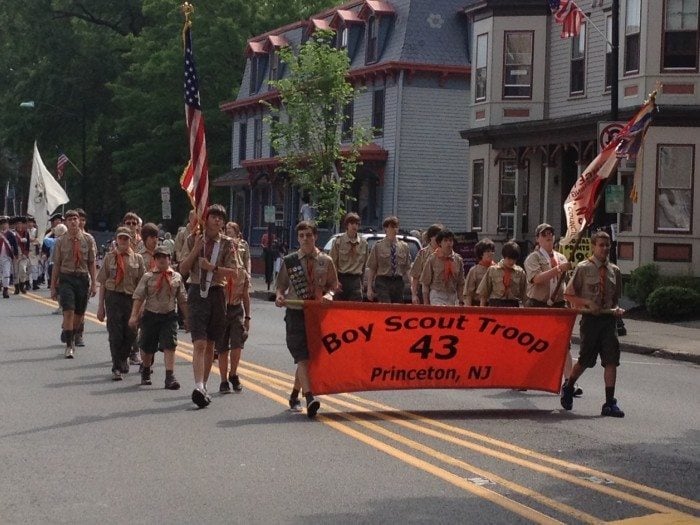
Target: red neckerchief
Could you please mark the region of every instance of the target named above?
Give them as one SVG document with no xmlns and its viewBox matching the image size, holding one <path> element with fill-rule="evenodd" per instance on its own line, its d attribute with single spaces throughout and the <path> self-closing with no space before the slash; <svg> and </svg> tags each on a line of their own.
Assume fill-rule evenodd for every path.
<svg viewBox="0 0 700 525">
<path fill-rule="evenodd" d="M 160 276 L 157 282 L 156 287 L 156 293 L 159 294 L 165 281 L 169 287 L 167 288 L 169 297 L 171 296 L 171 282 L 172 270 L 169 269 L 162 272 L 160 272 Z"/>
</svg>

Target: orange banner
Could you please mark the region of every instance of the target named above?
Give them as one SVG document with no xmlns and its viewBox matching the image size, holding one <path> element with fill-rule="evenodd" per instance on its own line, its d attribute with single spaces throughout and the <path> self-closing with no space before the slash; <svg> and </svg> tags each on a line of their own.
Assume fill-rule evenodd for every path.
<svg viewBox="0 0 700 525">
<path fill-rule="evenodd" d="M 307 337 L 310 355 L 309 369 L 313 394 L 326 394 L 373 390 L 461 388 L 522 388 L 556 393 L 560 390 L 564 362 L 577 312 L 568 309 L 445 307 L 367 303 L 324 303 L 305 300 L 304 305 Z"/>
</svg>

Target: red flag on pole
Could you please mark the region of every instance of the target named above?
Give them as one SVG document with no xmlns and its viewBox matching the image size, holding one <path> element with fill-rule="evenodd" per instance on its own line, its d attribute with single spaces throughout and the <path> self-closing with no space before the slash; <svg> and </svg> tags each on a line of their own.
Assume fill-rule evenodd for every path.
<svg viewBox="0 0 700 525">
<path fill-rule="evenodd" d="M 573 0 L 549 0 L 550 8 L 557 23 L 562 25 L 561 38 L 567 38 L 577 36 L 579 33 L 583 18 L 583 13 Z"/>
<path fill-rule="evenodd" d="M 655 93 L 649 99 L 613 140 L 596 156 L 576 181 L 569 194 L 564 204 L 564 211 L 567 223 L 567 232 L 561 244 L 569 244 L 583 230 L 591 223 L 595 210 L 595 204 L 600 189 L 604 183 L 616 170 L 620 158 L 635 158 L 656 108 L 655 101 Z"/>
<path fill-rule="evenodd" d="M 63 177 L 66 164 L 70 162 L 69 158 L 63 152 L 58 156 L 56 169 L 57 173 L 57 179 L 59 180 Z"/>
<path fill-rule="evenodd" d="M 208 163 L 206 145 L 204 121 L 200 103 L 199 86 L 192 47 L 191 30 L 191 22 L 187 19 L 183 32 L 185 49 L 184 58 L 184 92 L 186 121 L 189 138 L 190 159 L 180 179 L 181 187 L 186 191 L 199 218 L 203 221 L 208 204 Z"/>
</svg>

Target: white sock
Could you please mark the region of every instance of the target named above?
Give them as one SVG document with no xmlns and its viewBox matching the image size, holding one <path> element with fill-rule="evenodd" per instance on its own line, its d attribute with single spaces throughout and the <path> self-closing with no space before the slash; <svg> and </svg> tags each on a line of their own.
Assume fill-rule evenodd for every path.
<svg viewBox="0 0 700 525">
<path fill-rule="evenodd" d="M 203 382 L 197 382 L 195 386 L 196 386 L 197 389 L 203 390 L 205 389 L 204 384 Z"/>
</svg>

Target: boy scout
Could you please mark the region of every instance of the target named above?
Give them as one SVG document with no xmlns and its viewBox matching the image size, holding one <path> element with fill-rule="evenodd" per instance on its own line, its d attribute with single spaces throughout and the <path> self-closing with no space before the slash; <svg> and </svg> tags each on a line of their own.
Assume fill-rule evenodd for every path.
<svg viewBox="0 0 700 525">
<path fill-rule="evenodd" d="M 80 230 L 78 213 L 72 209 L 65 213 L 66 224 L 68 232 L 57 240 L 54 247 L 54 269 L 51 282 L 51 299 L 58 298 L 63 314 L 63 322 L 62 327 L 65 335 L 66 347 L 64 354 L 66 358 L 73 358 L 75 349 L 74 342 L 74 335 L 83 321 L 84 315 L 89 297 L 94 296 L 96 292 L 96 286 L 95 245 L 87 235 Z"/>
<path fill-rule="evenodd" d="M 195 385 L 192 395 L 192 400 L 200 409 L 210 405 L 211 399 L 206 389 L 206 384 L 213 362 L 215 343 L 222 337 L 226 319 L 226 300 L 224 290 L 227 278 L 236 274 L 242 265 L 230 238 L 221 233 L 227 213 L 222 205 L 214 204 L 207 209 L 207 215 L 203 234 L 192 234 L 187 238 L 188 254 L 180 265 L 180 271 L 190 276 L 190 286 L 188 290 L 188 300 L 189 326 L 193 343 L 193 370 Z"/>
<path fill-rule="evenodd" d="M 175 352 L 177 344 L 177 314 L 175 308 L 177 303 L 187 314 L 186 294 L 181 275 L 170 268 L 170 252 L 165 246 L 155 248 L 153 256 L 155 263 L 154 269 L 145 273 L 139 282 L 133 295 L 133 304 L 128 324 L 134 331 L 140 324 L 140 335 L 139 342 L 142 353 L 141 385 L 151 385 L 151 368 L 154 362 L 154 356 L 160 347 L 163 351 L 166 371 L 165 389 L 176 390 L 181 387 L 174 374 Z M 143 308 L 143 316 L 139 322 L 139 317 Z"/>
<path fill-rule="evenodd" d="M 93 245 L 93 248 L 96 254 L 97 252 L 97 247 L 96 242 L 94 238 L 91 234 L 87 232 L 86 228 L 87 216 L 86 212 L 81 208 L 77 208 L 74 210 L 78 213 L 79 219 L 79 225 L 80 229 L 88 238 Z M 77 347 L 81 347 L 85 346 L 84 339 L 84 328 L 85 324 L 83 319 L 83 321 L 74 335 L 75 345 Z"/>
<path fill-rule="evenodd" d="M 480 298 L 477 293 L 477 289 L 488 269 L 492 266 L 496 264 L 493 260 L 493 254 L 495 251 L 495 244 L 487 238 L 480 241 L 475 245 L 474 252 L 478 263 L 470 268 L 465 281 L 463 295 L 466 306 L 481 306 Z"/>
<path fill-rule="evenodd" d="M 433 224 L 425 231 L 425 237 L 428 243 L 417 254 L 410 271 L 412 304 L 421 304 L 423 301 L 423 295 L 420 282 L 420 278 L 425 264 L 429 256 L 437 250 L 438 246 L 435 239 L 437 235 L 444 227 L 440 224 Z"/>
<path fill-rule="evenodd" d="M 502 260 L 496 265 L 489 268 L 477 289 L 481 306 L 506 307 L 518 307 L 525 301 L 526 283 L 525 271 L 515 263 L 521 254 L 518 244 L 513 241 L 508 241 L 502 248 Z"/>
<path fill-rule="evenodd" d="M 286 256 L 276 280 L 276 306 L 281 307 L 286 306 L 285 321 L 287 346 L 297 366 L 295 376 L 294 386 L 289 399 L 289 406 L 292 411 L 301 411 L 301 404 L 298 399 L 300 391 L 303 391 L 306 401 L 308 418 L 314 418 L 320 407 L 320 402 L 315 399 L 311 390 L 308 369 L 309 355 L 306 336 L 304 311 L 301 305 L 287 303 L 287 299 L 294 299 L 331 301 L 338 283 L 336 270 L 331 258 L 317 249 L 316 244 L 318 237 L 317 228 L 314 222 L 301 221 L 296 228 L 300 249 Z"/>
<path fill-rule="evenodd" d="M 464 280 L 463 261 L 462 257 L 453 251 L 454 233 L 448 229 L 443 229 L 434 237 L 439 248 L 427 257 L 420 278 L 423 297 L 423 303 L 428 305 L 449 306 L 462 305 L 464 301 L 462 294 L 464 286 Z"/>
<path fill-rule="evenodd" d="M 146 271 L 142 256 L 134 252 L 130 245 L 131 241 L 131 232 L 128 228 L 120 227 L 116 233 L 116 250 L 110 252 L 106 255 L 97 277 L 100 286 L 97 315 L 98 320 L 104 321 L 106 313 L 108 336 L 112 361 L 112 380 L 117 381 L 122 380 L 122 373 L 128 373 L 129 369 L 128 358 L 131 352 L 136 332 L 129 326 L 129 321 L 132 310 L 133 294 L 139 282 Z"/>
<path fill-rule="evenodd" d="M 361 302 L 363 298 L 362 289 L 362 280 L 369 252 L 367 241 L 359 234 L 360 216 L 352 211 L 345 216 L 344 223 L 346 231 L 335 239 L 331 248 L 330 255 L 338 273 L 339 286 L 334 299 L 340 301 L 356 301 Z"/>
<path fill-rule="evenodd" d="M 562 390 L 561 405 L 566 410 L 572 410 L 575 391 L 575 383 L 587 368 L 593 368 L 599 354 L 604 371 L 605 395 L 606 400 L 601 409 L 601 416 L 624 417 L 624 413 L 618 406 L 615 397 L 616 373 L 620 360 L 620 353 L 616 322 L 625 312 L 617 305 L 623 288 L 620 269 L 608 260 L 611 242 L 608 233 L 598 231 L 591 236 L 593 256 L 577 265 L 564 293 L 564 297 L 573 307 L 584 308 L 591 313 L 581 314 L 580 329 L 581 340 L 579 358 Z M 610 309 L 612 315 L 600 314 L 602 309 Z"/>
<path fill-rule="evenodd" d="M 394 216 L 389 216 L 382 222 L 386 237 L 375 244 L 371 250 L 367 265 L 369 270 L 367 288 L 367 296 L 370 301 L 374 300 L 376 295 L 377 301 L 383 303 L 403 303 L 404 277 L 408 275 L 411 263 L 410 251 L 407 244 L 397 238 L 399 226 L 399 219 Z"/>
</svg>

